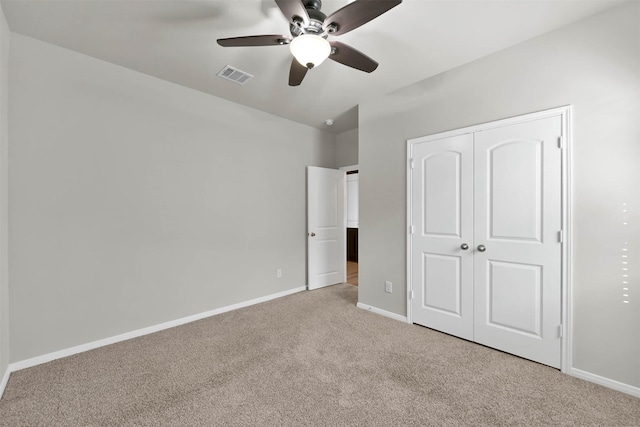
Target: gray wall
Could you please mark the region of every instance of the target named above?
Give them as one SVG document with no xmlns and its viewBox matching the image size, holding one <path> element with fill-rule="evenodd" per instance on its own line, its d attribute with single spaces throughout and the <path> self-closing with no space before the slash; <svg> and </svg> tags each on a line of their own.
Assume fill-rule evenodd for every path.
<svg viewBox="0 0 640 427">
<path fill-rule="evenodd" d="M 357 128 L 336 135 L 336 167 L 342 167 L 356 165 L 358 164 L 358 129 Z"/>
<path fill-rule="evenodd" d="M 8 64 L 10 35 L 4 14 L 0 6 L 0 382 L 2 379 L 8 366 L 10 357 L 9 336 L 9 297 L 8 274 L 8 203 L 8 81 Z"/>
<path fill-rule="evenodd" d="M 573 367 L 633 386 L 640 386 L 640 211 L 638 184 L 640 180 L 640 3 L 633 2 L 415 84 L 383 97 L 360 105 L 359 114 L 360 213 L 359 302 L 402 315 L 406 315 L 406 140 L 417 137 L 569 104 L 573 105 L 573 251 L 574 324 Z M 394 294 L 384 293 L 384 280 L 395 282 Z"/>
<path fill-rule="evenodd" d="M 305 286 L 305 166 L 335 167 L 335 137 L 327 133 L 13 33 L 10 60 L 10 174 L 11 362 L 21 360 L 225 306 Z M 283 278 L 276 279 L 276 268 L 283 269 Z"/>
</svg>

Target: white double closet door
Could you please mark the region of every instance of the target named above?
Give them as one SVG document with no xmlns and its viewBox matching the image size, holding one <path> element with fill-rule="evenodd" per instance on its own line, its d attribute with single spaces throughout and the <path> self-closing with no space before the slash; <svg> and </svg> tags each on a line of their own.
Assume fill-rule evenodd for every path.
<svg viewBox="0 0 640 427">
<path fill-rule="evenodd" d="M 561 363 L 561 270 L 562 254 L 559 236 L 562 222 L 561 173 L 561 151 L 558 142 L 562 134 L 562 121 L 560 115 L 481 131 L 417 143 L 412 146 L 411 197 L 411 276 L 413 295 L 411 302 L 413 322 L 551 366 L 559 368 Z"/>
</svg>

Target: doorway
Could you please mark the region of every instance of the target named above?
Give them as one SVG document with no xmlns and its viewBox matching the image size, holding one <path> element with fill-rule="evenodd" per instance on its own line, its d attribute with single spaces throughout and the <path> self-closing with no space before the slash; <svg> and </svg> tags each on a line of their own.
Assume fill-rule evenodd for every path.
<svg viewBox="0 0 640 427">
<path fill-rule="evenodd" d="M 346 283 L 353 285 L 358 286 L 358 245 L 359 223 L 359 170 L 357 165 L 340 168 L 346 174 L 345 185 L 345 194 L 346 242 L 346 257 L 345 261 L 346 265 Z"/>
</svg>

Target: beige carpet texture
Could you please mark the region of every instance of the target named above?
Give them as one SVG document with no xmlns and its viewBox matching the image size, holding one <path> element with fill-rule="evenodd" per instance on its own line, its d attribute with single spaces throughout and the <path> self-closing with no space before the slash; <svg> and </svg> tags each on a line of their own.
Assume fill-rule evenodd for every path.
<svg viewBox="0 0 640 427">
<path fill-rule="evenodd" d="M 0 404 L 0 426 L 466 426 L 640 426 L 640 399 L 559 373 L 557 370 L 428 329 L 392 320 L 357 308 L 357 286 L 342 284 L 314 291 L 304 292 L 105 347 L 13 373 Z"/>
</svg>

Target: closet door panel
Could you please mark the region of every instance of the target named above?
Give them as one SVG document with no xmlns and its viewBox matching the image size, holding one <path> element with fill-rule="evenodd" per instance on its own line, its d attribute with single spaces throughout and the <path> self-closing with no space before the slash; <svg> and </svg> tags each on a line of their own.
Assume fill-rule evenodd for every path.
<svg viewBox="0 0 640 427">
<path fill-rule="evenodd" d="M 501 127 L 476 133 L 475 138 L 474 247 L 474 341 L 555 367 L 560 367 L 560 340 L 558 329 L 561 322 L 561 245 L 557 235 L 561 228 L 561 152 L 557 143 L 562 130 L 559 116 Z"/>
<path fill-rule="evenodd" d="M 472 248 L 473 206 L 473 136 L 469 134 L 418 144 L 413 148 L 412 195 L 411 223 L 415 226 L 412 238 L 412 288 L 415 294 L 412 303 L 413 322 L 467 339 L 473 339 L 473 265 L 471 251 L 462 249 L 463 243 Z"/>
</svg>

